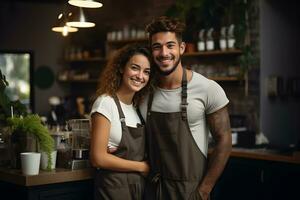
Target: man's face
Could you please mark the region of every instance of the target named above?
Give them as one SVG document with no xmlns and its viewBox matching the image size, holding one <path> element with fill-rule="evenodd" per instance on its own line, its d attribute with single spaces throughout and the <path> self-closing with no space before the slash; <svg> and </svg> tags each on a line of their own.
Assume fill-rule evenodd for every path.
<svg viewBox="0 0 300 200">
<path fill-rule="evenodd" d="M 168 75 L 174 71 L 180 62 L 180 58 L 184 51 L 185 47 L 185 46 L 184 42 L 179 43 L 174 32 L 158 32 L 160 33 L 153 34 L 151 40 L 151 44 L 152 54 L 155 62 L 158 68 L 158 69 L 162 75 Z"/>
</svg>

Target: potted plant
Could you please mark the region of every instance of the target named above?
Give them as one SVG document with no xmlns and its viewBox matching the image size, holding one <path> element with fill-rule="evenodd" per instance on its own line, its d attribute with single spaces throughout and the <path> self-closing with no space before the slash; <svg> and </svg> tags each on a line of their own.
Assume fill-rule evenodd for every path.
<svg viewBox="0 0 300 200">
<path fill-rule="evenodd" d="M 15 101 L 11 101 L 5 92 L 6 88 L 9 84 L 0 69 L 0 123 L 1 127 L 7 130 L 4 132 L 9 132 L 11 139 L 11 146 L 14 151 L 12 156 L 14 159 L 12 165 L 17 168 L 21 167 L 20 166 L 20 153 L 27 150 L 34 151 L 40 150 L 45 152 L 48 156 L 48 164 L 47 169 L 51 169 L 51 165 L 52 161 L 51 153 L 54 149 L 54 141 L 50 134 L 48 130 L 42 123 L 40 117 L 36 114 L 28 114 L 26 108 L 19 100 Z"/>
<path fill-rule="evenodd" d="M 48 129 L 43 125 L 41 120 L 39 116 L 35 114 L 29 114 L 29 115 L 17 117 L 8 118 L 7 120 L 9 125 L 11 129 L 11 133 L 12 143 L 18 143 L 19 147 L 16 151 L 17 154 L 21 153 L 17 151 L 25 151 L 29 149 L 32 151 L 36 151 L 40 150 L 46 153 L 48 157 L 48 162 L 47 169 L 51 171 L 52 158 L 51 153 L 54 149 L 54 141 L 50 134 Z M 31 147 L 28 147 L 28 144 L 26 144 L 28 137 L 31 138 L 30 143 Z"/>
</svg>

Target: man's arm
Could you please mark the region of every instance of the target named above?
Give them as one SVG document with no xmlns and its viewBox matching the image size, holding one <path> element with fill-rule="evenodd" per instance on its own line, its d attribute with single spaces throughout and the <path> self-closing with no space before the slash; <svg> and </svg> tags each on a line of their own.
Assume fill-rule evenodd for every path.
<svg viewBox="0 0 300 200">
<path fill-rule="evenodd" d="M 207 171 L 203 179 L 198 188 L 200 193 L 201 197 L 205 200 L 207 199 L 217 180 L 223 171 L 228 159 L 230 155 L 232 144 L 231 137 L 231 133 L 230 122 L 227 108 L 226 106 L 211 114 L 207 115 L 207 121 L 210 128 L 210 131 L 216 143 L 216 144 L 212 153 L 210 156 Z"/>
</svg>

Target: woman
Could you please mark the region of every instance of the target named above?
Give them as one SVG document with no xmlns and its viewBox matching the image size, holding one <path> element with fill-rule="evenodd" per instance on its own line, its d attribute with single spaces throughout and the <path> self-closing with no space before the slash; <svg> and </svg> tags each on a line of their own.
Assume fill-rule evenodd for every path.
<svg viewBox="0 0 300 200">
<path fill-rule="evenodd" d="M 136 107 L 142 99 L 144 95 L 149 87 L 150 71 L 150 51 L 145 47 L 136 44 L 122 47 L 109 62 L 101 77 L 100 86 L 97 92 L 98 96 L 92 107 L 91 116 L 92 131 L 91 138 L 91 162 L 94 167 L 99 168 L 96 173 L 95 184 L 95 199 L 124 199 L 128 200 L 133 199 L 142 199 L 144 187 L 144 175 L 148 174 L 149 168 L 148 163 L 144 160 L 145 139 L 143 122 L 138 113 Z"/>
</svg>

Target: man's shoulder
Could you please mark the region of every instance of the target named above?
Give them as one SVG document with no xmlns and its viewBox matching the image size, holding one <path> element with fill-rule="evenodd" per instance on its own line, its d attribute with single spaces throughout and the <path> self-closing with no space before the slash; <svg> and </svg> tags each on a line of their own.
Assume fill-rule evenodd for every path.
<svg viewBox="0 0 300 200">
<path fill-rule="evenodd" d="M 212 80 L 211 80 L 200 74 L 194 71 L 193 72 L 192 78 L 188 85 L 188 88 L 189 86 L 192 90 L 193 88 L 196 89 L 204 89 L 208 88 L 211 83 L 212 85 Z"/>
</svg>

